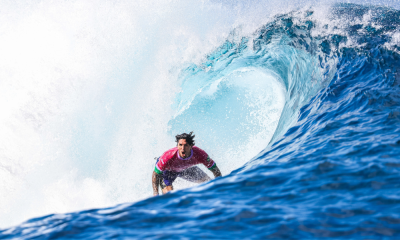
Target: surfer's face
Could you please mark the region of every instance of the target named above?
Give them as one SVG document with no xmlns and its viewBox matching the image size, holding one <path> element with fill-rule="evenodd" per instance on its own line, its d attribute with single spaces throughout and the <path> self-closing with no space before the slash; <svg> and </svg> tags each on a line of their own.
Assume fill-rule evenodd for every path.
<svg viewBox="0 0 400 240">
<path fill-rule="evenodd" d="M 180 157 L 185 158 L 189 157 L 191 153 L 192 146 L 187 143 L 185 139 L 180 139 L 178 142 L 178 149 Z"/>
</svg>

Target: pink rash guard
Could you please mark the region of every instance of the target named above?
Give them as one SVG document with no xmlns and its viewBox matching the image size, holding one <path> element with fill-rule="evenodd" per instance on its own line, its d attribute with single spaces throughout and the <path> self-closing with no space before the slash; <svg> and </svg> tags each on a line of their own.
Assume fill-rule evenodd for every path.
<svg viewBox="0 0 400 240">
<path fill-rule="evenodd" d="M 211 159 L 205 151 L 195 146 L 193 146 L 191 151 L 191 155 L 186 159 L 182 159 L 179 155 L 178 149 L 179 148 L 175 147 L 166 151 L 159 159 L 156 165 L 154 170 L 157 174 L 161 174 L 165 171 L 180 172 L 188 168 L 198 164 L 202 164 L 210 170 L 214 169 L 216 166 L 215 162 Z"/>
</svg>

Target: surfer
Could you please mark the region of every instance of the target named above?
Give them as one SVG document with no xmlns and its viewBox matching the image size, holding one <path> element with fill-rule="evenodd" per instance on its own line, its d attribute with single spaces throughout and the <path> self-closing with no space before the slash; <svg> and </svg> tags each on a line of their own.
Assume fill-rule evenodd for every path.
<svg viewBox="0 0 400 240">
<path fill-rule="evenodd" d="M 158 158 L 152 176 L 153 195 L 155 196 L 159 195 L 158 187 L 160 184 L 163 194 L 173 190 L 172 184 L 177 177 L 179 177 L 192 182 L 201 183 L 211 180 L 208 175 L 195 165 L 202 164 L 208 168 L 214 175 L 216 177 L 222 176 L 221 172 L 214 162 L 205 151 L 195 146 L 193 131 L 188 134 L 186 132 L 176 136 L 177 147 L 167 150 L 162 156 Z"/>
</svg>

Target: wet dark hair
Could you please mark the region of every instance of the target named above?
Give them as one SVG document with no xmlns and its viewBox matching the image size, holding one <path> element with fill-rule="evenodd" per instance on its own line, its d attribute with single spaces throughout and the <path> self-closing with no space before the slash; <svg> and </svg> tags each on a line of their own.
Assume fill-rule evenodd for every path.
<svg viewBox="0 0 400 240">
<path fill-rule="evenodd" d="M 188 144 L 193 146 L 194 145 L 195 145 L 194 137 L 196 136 L 191 134 L 193 134 L 193 131 L 188 134 L 186 133 L 179 134 L 175 136 L 177 144 L 178 144 L 179 140 L 181 139 L 185 139 Z"/>
</svg>

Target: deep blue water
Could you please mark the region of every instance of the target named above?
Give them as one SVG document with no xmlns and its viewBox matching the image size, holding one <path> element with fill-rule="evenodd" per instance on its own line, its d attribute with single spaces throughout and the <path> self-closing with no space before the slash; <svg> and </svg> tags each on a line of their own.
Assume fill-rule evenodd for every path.
<svg viewBox="0 0 400 240">
<path fill-rule="evenodd" d="M 0 230 L 0 239 L 96 239 L 127 238 L 234 239 L 288 238 L 293 239 L 328 238 L 365 239 L 400 239 L 400 58 L 396 35 L 400 25 L 400 11 L 388 8 L 345 4 L 337 4 L 330 9 L 332 22 L 321 23 L 312 9 L 292 12 L 277 16 L 257 31 L 254 39 L 242 38 L 240 42 L 228 41 L 208 57 L 202 65 L 191 65 L 181 73 L 183 91 L 176 98 L 175 106 L 180 114 L 170 121 L 171 132 L 178 131 L 187 121 L 186 116 L 196 119 L 196 111 L 221 111 L 210 106 L 210 100 L 193 97 L 197 91 L 227 72 L 232 72 L 245 66 L 272 73 L 286 87 L 286 102 L 276 131 L 269 145 L 242 167 L 225 176 L 198 187 L 189 188 L 166 195 L 104 209 L 95 209 L 71 213 L 50 215 L 32 219 L 12 228 Z M 221 101 L 240 89 L 227 87 L 220 95 Z M 225 134 L 230 131 L 221 124 L 215 134 Z M 185 108 L 191 100 L 191 107 Z"/>
</svg>

